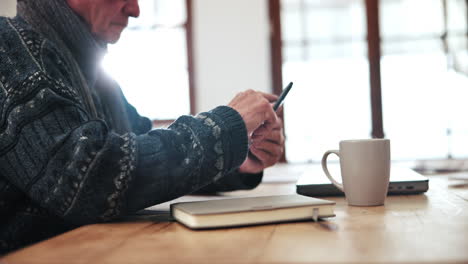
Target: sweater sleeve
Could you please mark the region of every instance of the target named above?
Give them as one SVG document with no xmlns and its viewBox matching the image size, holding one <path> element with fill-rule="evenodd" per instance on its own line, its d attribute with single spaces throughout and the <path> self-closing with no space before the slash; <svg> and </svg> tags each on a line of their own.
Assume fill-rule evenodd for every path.
<svg viewBox="0 0 468 264">
<path fill-rule="evenodd" d="M 21 57 L 0 52 L 1 61 L 9 61 L 9 67 L 0 65 L 0 130 L 0 176 L 12 184 L 35 204 L 70 223 L 79 225 L 113 219 L 122 215 L 193 192 L 227 175 L 242 163 L 247 153 L 247 132 L 241 116 L 231 108 L 222 106 L 196 116 L 182 116 L 168 128 L 149 131 L 135 131 L 124 134 L 118 134 L 111 131 L 103 120 L 94 120 L 87 111 L 84 103 L 70 80 L 68 67 L 54 47 L 43 41 L 31 44 L 31 48 L 39 47 L 43 51 L 32 50 L 17 52 Z M 18 38 L 8 38 L 8 46 L 20 48 L 23 42 Z M 134 118 L 136 127 L 141 127 L 138 122 L 147 123 L 144 118 Z"/>
<path fill-rule="evenodd" d="M 247 149 L 247 132 L 242 119 L 236 111 L 226 106 L 222 106 L 196 116 L 182 116 L 167 129 L 158 129 L 139 135 L 132 133 L 121 135 L 109 131 L 104 121 L 90 119 L 73 90 L 64 83 L 53 79 L 41 72 L 37 73 L 16 89 L 11 89 L 2 95 L 2 128 L 0 132 L 0 169 L 2 176 L 6 178 L 37 204 L 73 224 L 84 224 L 109 220 L 122 215 L 193 192 L 227 175 L 240 165 L 246 157 Z"/>
<path fill-rule="evenodd" d="M 256 174 L 240 173 L 236 170 L 235 170 L 224 177 L 196 191 L 197 193 L 204 194 L 209 194 L 221 192 L 226 192 L 240 190 L 249 190 L 253 189 L 258 186 L 261 182 L 263 177 L 263 172 L 258 173 Z"/>
<path fill-rule="evenodd" d="M 263 177 L 263 173 L 252 174 L 240 173 L 236 170 L 234 170 L 223 177 L 204 187 L 199 190 L 196 190 L 196 193 L 210 193 L 225 192 L 239 190 L 249 190 L 254 188 L 258 186 L 261 182 Z M 120 93 L 125 103 L 128 116 L 134 133 L 139 134 L 147 132 L 151 129 L 151 122 L 149 119 L 138 114 L 137 110 L 127 101 L 123 93 L 121 92 Z M 113 82 L 113 86 L 117 88 L 120 86 L 114 80 L 109 80 Z M 141 188 L 135 188 L 137 190 Z M 119 92 L 121 90 L 119 87 Z"/>
<path fill-rule="evenodd" d="M 209 112 L 199 114 L 197 117 L 183 116 L 178 119 L 167 129 L 158 129 L 150 131 L 147 135 L 138 136 L 139 158 L 135 180 L 129 190 L 129 195 L 132 199 L 130 209 L 134 211 L 159 203 L 167 201 L 196 191 L 213 182 L 221 179 L 239 167 L 245 159 L 247 152 L 247 132 L 243 120 L 236 111 L 226 106 L 220 106 Z"/>
</svg>

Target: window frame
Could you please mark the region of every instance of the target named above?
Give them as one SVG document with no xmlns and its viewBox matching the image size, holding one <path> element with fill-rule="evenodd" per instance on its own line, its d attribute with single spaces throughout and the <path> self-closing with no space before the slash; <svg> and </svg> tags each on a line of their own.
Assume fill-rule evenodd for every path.
<svg viewBox="0 0 468 264">
<path fill-rule="evenodd" d="M 365 0 L 365 4 L 367 25 L 367 40 L 369 64 L 370 88 L 371 118 L 372 125 L 371 136 L 374 138 L 384 138 L 382 107 L 382 98 L 380 62 L 381 56 L 381 40 L 379 24 L 379 1 L 373 0 Z M 271 28 L 270 32 L 272 63 L 272 73 L 273 93 L 280 94 L 282 90 L 282 67 L 283 63 L 282 52 L 281 21 L 281 0 L 269 0 L 269 6 L 270 24 Z"/>
<path fill-rule="evenodd" d="M 379 16 L 380 0 L 363 0 L 365 5 L 365 10 L 367 34 L 366 42 L 368 50 L 370 93 L 371 119 L 371 138 L 385 138 L 385 132 L 383 122 L 382 97 L 381 66 L 381 59 L 382 39 L 379 22 Z M 274 94 L 280 94 L 282 90 L 282 77 L 283 55 L 282 53 L 283 43 L 281 32 L 281 0 L 269 0 L 270 37 L 271 45 L 270 43 L 272 64 L 271 68 L 273 89 Z M 447 20 L 446 0 L 441 0 L 444 7 L 444 19 Z M 445 35 L 439 36 L 446 46 L 447 35 Z M 465 0 L 467 9 L 467 20 L 468 18 L 468 0 Z M 298 4 L 303 6 L 306 3 L 302 0 Z M 449 55 L 449 49 L 445 50 L 446 55 Z M 282 161 L 286 161 L 285 156 L 283 156 Z M 302 41 L 302 45 L 308 44 Z M 468 36 L 468 27 L 466 33 Z"/>
<path fill-rule="evenodd" d="M 186 21 L 181 27 L 185 28 L 186 36 L 187 57 L 189 92 L 190 114 L 195 116 L 196 112 L 196 86 L 195 82 L 194 61 L 193 38 L 193 4 L 192 0 L 185 0 L 186 12 Z M 152 122 L 154 128 L 159 128 L 168 126 L 176 120 L 173 119 L 153 119 Z"/>
</svg>

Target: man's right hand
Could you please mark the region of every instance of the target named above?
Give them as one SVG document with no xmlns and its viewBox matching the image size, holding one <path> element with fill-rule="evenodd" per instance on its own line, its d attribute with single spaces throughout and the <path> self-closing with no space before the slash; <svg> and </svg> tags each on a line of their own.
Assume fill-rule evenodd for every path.
<svg viewBox="0 0 468 264">
<path fill-rule="evenodd" d="M 279 98 L 275 95 L 251 90 L 247 90 L 236 95 L 228 105 L 237 111 L 242 117 L 245 123 L 247 128 L 249 141 L 252 134 L 256 129 L 263 125 L 267 131 L 272 129 L 272 126 L 277 123 L 278 118 L 273 108 L 271 103 L 277 100 Z"/>
</svg>

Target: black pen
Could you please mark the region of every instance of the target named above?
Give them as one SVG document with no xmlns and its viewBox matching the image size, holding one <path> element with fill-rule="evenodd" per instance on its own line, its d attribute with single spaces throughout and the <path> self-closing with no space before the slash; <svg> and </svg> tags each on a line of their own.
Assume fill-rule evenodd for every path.
<svg viewBox="0 0 468 264">
<path fill-rule="evenodd" d="M 280 107 L 284 100 L 286 96 L 289 92 L 292 87 L 293 83 L 294 82 L 290 82 L 285 89 L 284 89 L 276 102 L 273 107 L 274 111 L 278 111 L 276 110 Z"/>
</svg>

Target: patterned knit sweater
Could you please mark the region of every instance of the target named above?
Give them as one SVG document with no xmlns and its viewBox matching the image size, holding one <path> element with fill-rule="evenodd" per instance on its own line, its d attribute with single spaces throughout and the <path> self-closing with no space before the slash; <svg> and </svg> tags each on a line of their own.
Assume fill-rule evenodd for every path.
<svg viewBox="0 0 468 264">
<path fill-rule="evenodd" d="M 199 190 L 210 192 L 254 188 L 261 180 L 261 175 L 244 175 L 236 172 L 236 168 L 244 161 L 247 151 L 247 132 L 241 116 L 234 110 L 226 106 L 221 106 L 197 116 L 181 116 L 167 129 L 151 130 L 151 123 L 147 118 L 139 116 L 135 109 L 125 101 L 125 111 L 132 129 L 129 133 L 119 134 L 112 129 L 112 122 L 106 114 L 103 101 L 99 103 L 99 96 L 94 95 L 101 118 L 92 118 L 84 106 L 85 98 L 80 97 L 63 62 L 61 53 L 53 43 L 35 31 L 19 17 L 12 19 L 0 18 L 0 254 L 52 236 L 81 225 L 112 220 L 122 216 Z"/>
</svg>

